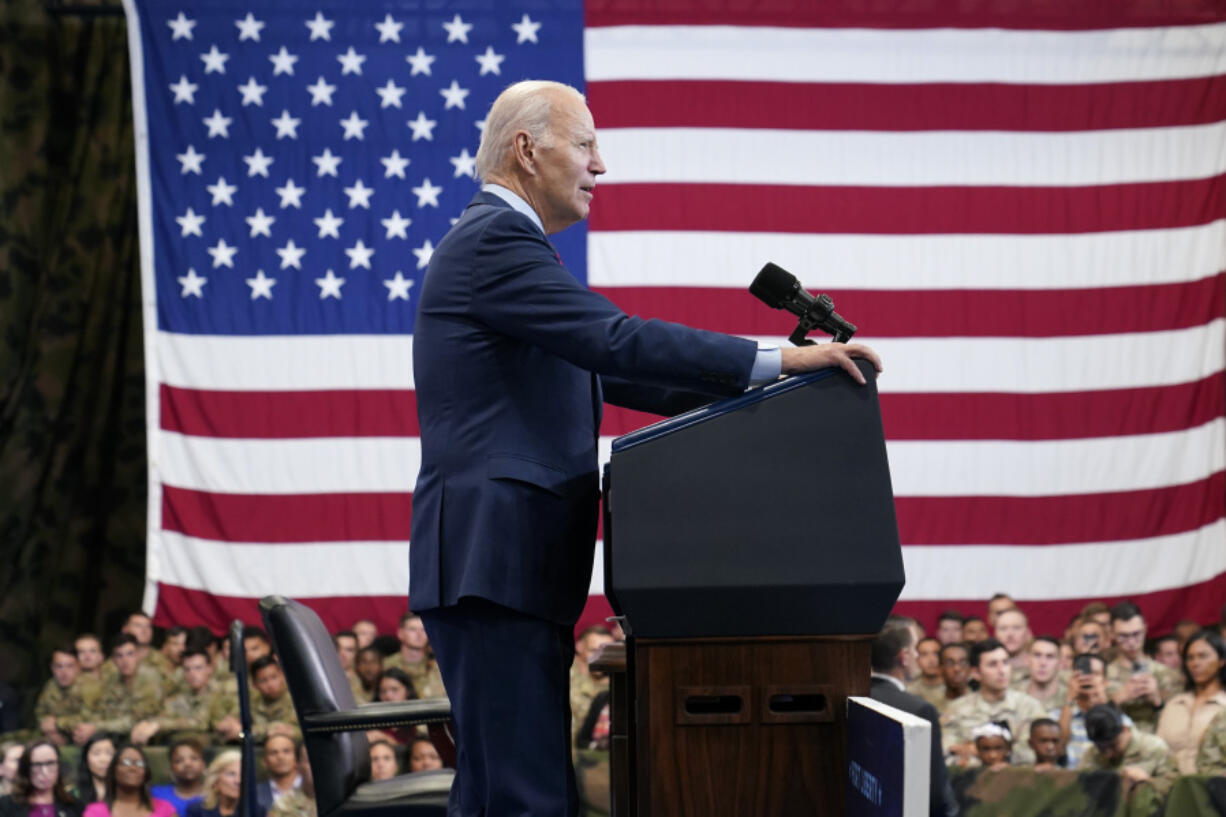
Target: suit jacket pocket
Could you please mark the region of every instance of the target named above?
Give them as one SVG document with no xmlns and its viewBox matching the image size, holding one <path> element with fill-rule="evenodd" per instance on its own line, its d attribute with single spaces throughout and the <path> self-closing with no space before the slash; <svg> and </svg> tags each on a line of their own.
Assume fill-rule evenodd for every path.
<svg viewBox="0 0 1226 817">
<path fill-rule="evenodd" d="M 486 476 L 491 479 L 508 479 L 527 483 L 560 497 L 565 496 L 568 478 L 562 470 L 533 460 L 512 455 L 490 455 L 487 460 Z"/>
</svg>

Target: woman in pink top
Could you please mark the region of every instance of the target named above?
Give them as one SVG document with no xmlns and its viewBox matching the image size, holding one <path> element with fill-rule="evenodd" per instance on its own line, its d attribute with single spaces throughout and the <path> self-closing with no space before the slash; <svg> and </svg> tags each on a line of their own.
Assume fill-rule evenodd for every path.
<svg viewBox="0 0 1226 817">
<path fill-rule="evenodd" d="M 1209 722 L 1226 708 L 1226 644 L 1218 633 L 1212 630 L 1201 630 L 1189 638 L 1183 649 L 1183 668 L 1187 691 L 1174 696 L 1164 705 L 1156 730 L 1159 737 L 1166 741 L 1174 754 L 1181 774 L 1196 774 L 1196 754 Z"/>
<path fill-rule="evenodd" d="M 150 789 L 150 772 L 146 757 L 141 749 L 132 745 L 125 745 L 117 751 L 107 771 L 106 780 L 106 795 L 104 800 L 90 804 L 85 808 L 84 817 L 176 817 L 175 809 L 169 802 L 151 797 Z"/>
</svg>

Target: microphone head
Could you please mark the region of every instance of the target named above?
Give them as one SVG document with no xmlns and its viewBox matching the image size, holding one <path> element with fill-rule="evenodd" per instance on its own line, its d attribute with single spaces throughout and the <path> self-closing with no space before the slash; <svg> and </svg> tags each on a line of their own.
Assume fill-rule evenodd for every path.
<svg viewBox="0 0 1226 817">
<path fill-rule="evenodd" d="M 749 287 L 750 293 L 772 308 L 783 309 L 793 297 L 799 286 L 799 282 L 797 278 L 776 264 L 768 262 L 759 272 Z"/>
</svg>

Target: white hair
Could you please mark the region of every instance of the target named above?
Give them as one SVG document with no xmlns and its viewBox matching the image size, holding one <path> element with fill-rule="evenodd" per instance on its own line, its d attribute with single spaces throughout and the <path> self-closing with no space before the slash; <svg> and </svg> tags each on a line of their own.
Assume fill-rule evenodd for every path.
<svg viewBox="0 0 1226 817">
<path fill-rule="evenodd" d="M 553 111 L 554 92 L 560 91 L 574 94 L 580 101 L 584 101 L 583 95 L 571 86 L 553 81 L 529 80 L 515 83 L 507 87 L 494 101 L 487 116 L 480 144 L 476 156 L 476 176 L 483 181 L 505 166 L 512 148 L 515 132 L 526 131 L 534 141 L 545 146 L 552 145 L 550 122 Z"/>
</svg>

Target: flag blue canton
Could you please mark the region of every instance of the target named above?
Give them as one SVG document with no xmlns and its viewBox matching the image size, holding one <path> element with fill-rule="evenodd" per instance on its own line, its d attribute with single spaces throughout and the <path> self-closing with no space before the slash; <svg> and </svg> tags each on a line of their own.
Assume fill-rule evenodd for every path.
<svg viewBox="0 0 1226 817">
<path fill-rule="evenodd" d="M 417 285 L 432 251 L 477 190 L 473 162 L 488 106 L 507 84 L 526 78 L 554 79 L 583 88 L 582 7 L 578 2 L 461 5 L 456 11 L 417 3 L 203 4 L 149 0 L 142 4 L 141 28 L 150 165 L 154 256 L 159 329 L 202 334 L 411 334 Z M 580 225 L 553 238 L 572 273 L 585 281 L 586 228 Z"/>
</svg>

